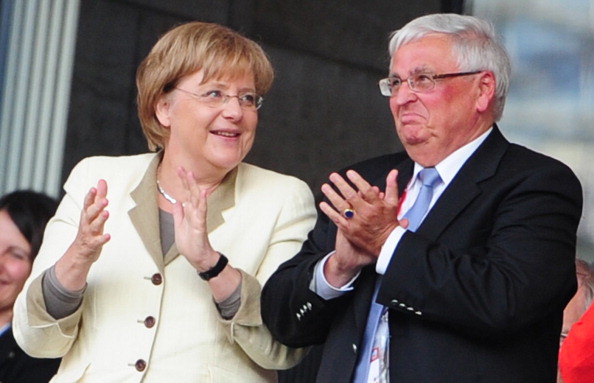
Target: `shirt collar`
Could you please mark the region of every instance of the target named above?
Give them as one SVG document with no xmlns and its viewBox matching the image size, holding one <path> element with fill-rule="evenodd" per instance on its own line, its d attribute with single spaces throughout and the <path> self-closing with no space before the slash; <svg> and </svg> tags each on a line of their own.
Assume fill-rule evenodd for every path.
<svg viewBox="0 0 594 383">
<path fill-rule="evenodd" d="M 465 145 L 455 151 L 435 166 L 442 180 L 444 186 L 448 185 L 456 175 L 463 165 L 484 141 L 494 128 L 491 127 L 477 138 Z M 418 173 L 424 168 L 421 165 L 415 162 L 411 186 L 416 181 Z"/>
</svg>

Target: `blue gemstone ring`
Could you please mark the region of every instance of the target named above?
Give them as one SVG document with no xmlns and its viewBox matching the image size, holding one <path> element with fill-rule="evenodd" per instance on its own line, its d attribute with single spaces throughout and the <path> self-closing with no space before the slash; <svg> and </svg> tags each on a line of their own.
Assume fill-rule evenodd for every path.
<svg viewBox="0 0 594 383">
<path fill-rule="evenodd" d="M 350 219 L 354 217 L 355 213 L 353 209 L 348 208 L 343 211 L 343 215 L 346 219 Z"/>
</svg>

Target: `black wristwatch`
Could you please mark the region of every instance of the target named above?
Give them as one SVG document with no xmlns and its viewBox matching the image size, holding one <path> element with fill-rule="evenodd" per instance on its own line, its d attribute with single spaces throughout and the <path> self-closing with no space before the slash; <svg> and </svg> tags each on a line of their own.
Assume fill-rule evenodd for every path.
<svg viewBox="0 0 594 383">
<path fill-rule="evenodd" d="M 217 263 L 210 269 L 206 271 L 202 272 L 198 272 L 198 274 L 203 280 L 207 281 L 219 275 L 226 266 L 228 264 L 228 260 L 226 256 L 221 253 L 219 253 L 220 257 Z"/>
</svg>

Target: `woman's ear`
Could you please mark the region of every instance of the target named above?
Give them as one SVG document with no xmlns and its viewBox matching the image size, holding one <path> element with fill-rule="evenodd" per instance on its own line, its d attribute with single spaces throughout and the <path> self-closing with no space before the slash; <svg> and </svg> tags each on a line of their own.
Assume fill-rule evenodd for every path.
<svg viewBox="0 0 594 383">
<path fill-rule="evenodd" d="M 166 95 L 162 95 L 157 102 L 155 108 L 155 114 L 158 120 L 162 126 L 167 127 L 171 126 L 170 119 L 170 103 L 168 98 Z"/>
</svg>

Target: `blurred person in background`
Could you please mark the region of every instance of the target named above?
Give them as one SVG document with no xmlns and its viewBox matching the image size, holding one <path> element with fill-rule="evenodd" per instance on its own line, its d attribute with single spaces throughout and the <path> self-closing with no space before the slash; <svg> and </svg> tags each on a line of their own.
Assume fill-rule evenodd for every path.
<svg viewBox="0 0 594 383">
<path fill-rule="evenodd" d="M 594 298 L 594 270 L 590 264 L 581 259 L 576 259 L 576 273 L 578 285 L 578 290 L 564 310 L 559 357 L 559 366 L 558 383 L 590 383 L 594 381 L 594 311 L 589 309 Z"/>
<path fill-rule="evenodd" d="M 30 357 L 18 346 L 14 338 L 12 330 L 13 306 L 17 296 L 31 272 L 33 261 L 37 255 L 41 244 L 46 224 L 53 215 L 57 206 L 57 201 L 46 194 L 28 190 L 18 190 L 3 196 L 0 200 L 0 383 L 47 383 L 57 370 L 60 363 L 60 359 L 41 359 Z"/>
</svg>

